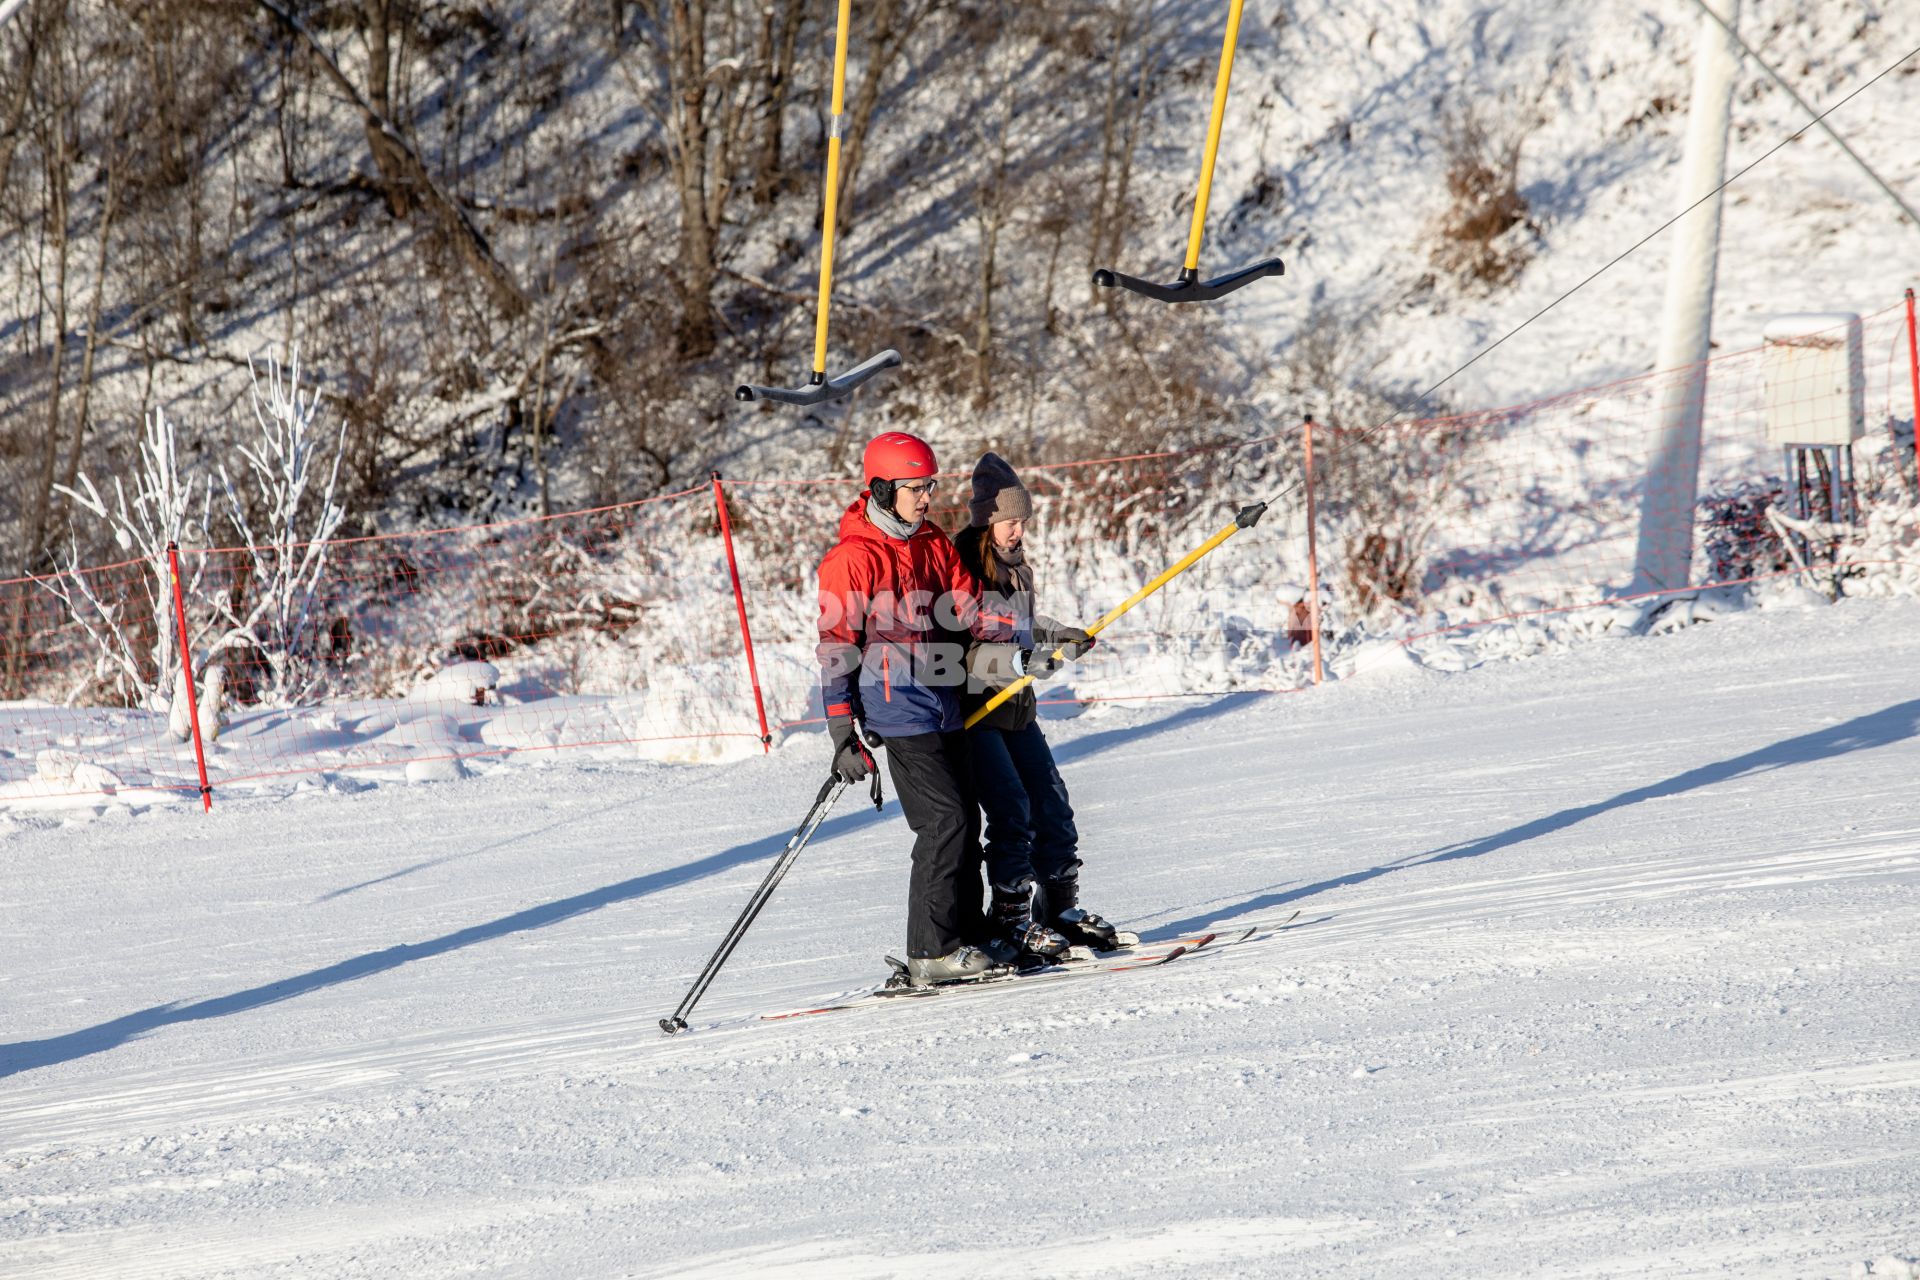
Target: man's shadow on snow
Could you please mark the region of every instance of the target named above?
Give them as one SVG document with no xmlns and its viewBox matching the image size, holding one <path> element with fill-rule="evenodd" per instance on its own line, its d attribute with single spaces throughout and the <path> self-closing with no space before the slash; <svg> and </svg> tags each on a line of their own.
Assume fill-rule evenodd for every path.
<svg viewBox="0 0 1920 1280">
<path fill-rule="evenodd" d="M 785 830 L 691 861 L 516 912 L 417 943 L 400 944 L 236 992 L 189 1003 L 165 1003 L 69 1033 L 0 1045 L 0 1078 L 89 1056 L 169 1026 L 242 1013 L 517 933 L 548 927 L 587 913 L 721 874 L 741 865 L 773 857 L 783 850 L 792 832 Z M 1211 718 L 1245 705 L 1257 695 L 1232 695 L 1141 725 L 1097 732 L 1063 745 L 1059 758 L 1076 759 Z M 897 813 L 891 801 L 887 812 L 877 815 L 865 805 L 824 822 L 813 839 L 816 845 Z M 322 896 L 322 901 L 419 870 L 419 865 Z M 548 833 L 559 823 L 496 842 L 492 848 Z M 723 922 L 715 921 L 716 938 Z"/>
<path fill-rule="evenodd" d="M 167 1026 L 242 1013 L 516 933 L 548 927 L 587 913 L 720 874 L 742 864 L 771 857 L 783 849 L 792 833 L 783 831 L 685 863 L 505 915 L 422 942 L 397 945 L 233 993 L 196 1002 L 159 1005 L 83 1029 L 43 1039 L 0 1044 L 0 1078 L 100 1053 Z M 815 835 L 816 842 L 864 825 L 877 818 L 871 807 L 828 820 Z M 552 830 L 552 825 L 513 839 L 527 839 Z"/>
<path fill-rule="evenodd" d="M 1889 745 L 1920 736 L 1920 698 L 1835 725 L 1808 732 L 1733 758 L 1691 769 L 1658 782 L 1634 788 L 1590 804 L 1567 808 L 1479 839 L 1446 845 L 1361 871 L 1304 886 L 1261 894 L 1238 903 L 1154 928 L 1151 937 L 1175 936 L 1244 914 L 1283 906 L 1327 891 L 1364 883 L 1410 867 L 1485 855 L 1564 830 L 1589 819 L 1614 810 L 1800 764 L 1816 762 Z"/>
</svg>

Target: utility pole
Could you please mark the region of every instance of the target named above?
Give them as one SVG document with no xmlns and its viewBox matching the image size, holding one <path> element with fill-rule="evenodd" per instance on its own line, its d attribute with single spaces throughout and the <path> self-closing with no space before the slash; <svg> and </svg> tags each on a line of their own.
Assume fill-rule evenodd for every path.
<svg viewBox="0 0 1920 1280">
<path fill-rule="evenodd" d="M 1730 34 L 1739 19 L 1739 0 L 1704 0 L 1716 10 L 1701 14 L 1695 48 L 1695 70 L 1678 202 L 1680 209 L 1699 204 L 1675 225 L 1656 368 L 1665 378 L 1660 390 L 1659 428 L 1644 490 L 1632 590 L 1637 593 L 1685 587 L 1690 577 L 1694 507 L 1696 498 L 1721 213 L 1720 186 L 1724 183 L 1731 100 L 1739 59 Z"/>
</svg>

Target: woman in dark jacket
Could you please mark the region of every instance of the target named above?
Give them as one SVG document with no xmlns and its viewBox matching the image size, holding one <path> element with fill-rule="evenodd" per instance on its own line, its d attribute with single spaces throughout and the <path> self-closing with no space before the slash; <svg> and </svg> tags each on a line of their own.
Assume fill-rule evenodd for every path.
<svg viewBox="0 0 1920 1280">
<path fill-rule="evenodd" d="M 1078 905 L 1078 836 L 1068 794 L 1038 720 L 1036 696 L 1030 684 L 987 715 L 967 736 L 985 827 L 984 853 L 992 897 L 990 924 L 1024 953 L 1044 957 L 1058 955 L 1074 943 L 1108 950 L 1117 942 L 1114 927 Z M 961 560 L 982 586 L 982 612 L 1013 618 L 1016 632 L 1031 631 L 1031 649 L 1007 642 L 977 642 L 968 651 L 968 680 L 963 705 L 969 715 L 1028 670 L 1027 662 L 1043 662 L 1058 648 L 1071 661 L 1095 643 L 1087 632 L 1033 614 L 1033 573 L 1024 556 L 1024 533 L 1033 510 L 1031 496 L 1004 459 L 989 451 L 973 471 L 969 527 L 954 536 Z"/>
</svg>

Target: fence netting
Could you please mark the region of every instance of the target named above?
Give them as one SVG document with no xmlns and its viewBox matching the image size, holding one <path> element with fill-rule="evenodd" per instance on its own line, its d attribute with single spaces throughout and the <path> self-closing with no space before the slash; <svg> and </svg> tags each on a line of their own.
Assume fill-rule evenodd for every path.
<svg viewBox="0 0 1920 1280">
<path fill-rule="evenodd" d="M 1892 308 L 1860 323 L 1856 399 L 1835 398 L 1828 367 L 1784 362 L 1767 347 L 1514 407 L 1418 422 L 1270 422 L 1263 437 L 1168 453 L 1032 464 L 1010 457 L 1035 501 L 1026 543 L 1042 614 L 1083 624 L 1105 613 L 1257 500 L 1273 499 L 1267 517 L 1117 621 L 1091 654 L 1041 691 L 1050 716 L 1109 702 L 1302 688 L 1313 681 L 1313 617 L 1330 674 L 1349 675 L 1389 647 L 1435 669 L 1557 649 L 1598 633 L 1683 625 L 1784 592 L 1908 593 L 1920 586 L 1906 318 Z M 738 478 L 612 508 L 497 524 L 279 547 L 181 547 L 178 578 L 212 788 L 270 784 L 353 790 L 379 779 L 427 780 L 581 751 L 618 758 L 699 759 L 762 751 L 761 706 L 774 743 L 819 723 L 815 572 L 859 486 L 852 478 Z M 136 791 L 150 798 L 193 798 L 199 791 L 168 563 L 141 559 L 0 583 L 0 807 Z M 1675 406 L 1693 403 L 1699 422 L 1698 488 L 1678 519 L 1660 519 L 1657 476 Z M 948 452 L 932 518 L 950 532 L 966 526 L 971 458 Z M 717 504 L 724 493 L 759 680 L 751 682 Z M 1864 432 L 1849 448 L 1799 447 L 1768 431 L 1769 416 L 1819 440 L 1849 433 L 1831 414 L 1850 414 Z M 1310 432 L 1318 580 L 1309 565 L 1307 447 Z M 1649 580 L 1644 566 L 1664 558 L 1684 581 Z"/>
</svg>

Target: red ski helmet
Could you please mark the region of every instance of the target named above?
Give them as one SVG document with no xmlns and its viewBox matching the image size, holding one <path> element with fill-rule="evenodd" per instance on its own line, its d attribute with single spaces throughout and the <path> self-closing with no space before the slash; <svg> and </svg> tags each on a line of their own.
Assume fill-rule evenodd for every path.
<svg viewBox="0 0 1920 1280">
<path fill-rule="evenodd" d="M 883 509 L 896 512 L 896 481 L 927 477 L 930 486 L 938 468 L 932 449 L 926 442 L 908 433 L 888 432 L 876 437 L 867 445 L 863 455 L 863 471 L 870 495 Z"/>
<path fill-rule="evenodd" d="M 866 481 L 880 480 L 893 481 L 934 476 L 938 469 L 934 453 L 929 445 L 918 437 L 902 432 L 887 432 L 872 439 L 863 452 L 863 476 Z"/>
</svg>

